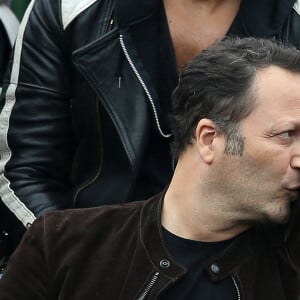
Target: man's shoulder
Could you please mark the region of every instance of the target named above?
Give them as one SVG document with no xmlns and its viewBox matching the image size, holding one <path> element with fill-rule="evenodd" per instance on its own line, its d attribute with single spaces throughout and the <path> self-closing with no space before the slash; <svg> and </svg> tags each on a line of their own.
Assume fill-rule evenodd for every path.
<svg viewBox="0 0 300 300">
<path fill-rule="evenodd" d="M 131 237 L 138 238 L 140 233 L 141 223 L 149 222 L 148 217 L 155 218 L 155 213 L 152 211 L 160 206 L 159 194 L 147 200 L 111 205 L 106 205 L 90 208 L 81 208 L 50 212 L 39 218 L 34 222 L 25 235 L 27 239 L 37 239 L 40 243 L 44 244 L 45 249 L 62 249 L 65 247 L 70 247 L 70 244 L 74 245 L 93 245 L 97 240 L 97 245 L 105 244 L 109 243 L 115 245 L 123 243 L 129 232 Z"/>
<path fill-rule="evenodd" d="M 96 222 L 98 227 L 99 227 L 109 221 L 109 223 L 113 224 L 114 226 L 121 222 L 125 219 L 129 217 L 137 216 L 149 200 L 142 201 L 130 202 L 121 204 L 105 205 L 95 207 L 85 208 L 66 209 L 66 210 L 50 212 L 46 214 L 43 218 L 44 227 L 53 228 L 54 224 L 57 230 L 66 226 L 70 226 L 73 231 L 76 227 L 76 225 L 83 226 L 90 226 Z"/>
</svg>

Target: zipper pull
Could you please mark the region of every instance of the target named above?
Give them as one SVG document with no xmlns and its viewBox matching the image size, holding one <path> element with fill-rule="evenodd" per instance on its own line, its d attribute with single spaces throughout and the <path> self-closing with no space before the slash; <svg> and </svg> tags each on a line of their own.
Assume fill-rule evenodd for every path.
<svg viewBox="0 0 300 300">
<path fill-rule="evenodd" d="M 112 18 L 109 23 L 108 30 L 109 32 L 111 30 L 114 24 L 114 19 Z"/>
</svg>

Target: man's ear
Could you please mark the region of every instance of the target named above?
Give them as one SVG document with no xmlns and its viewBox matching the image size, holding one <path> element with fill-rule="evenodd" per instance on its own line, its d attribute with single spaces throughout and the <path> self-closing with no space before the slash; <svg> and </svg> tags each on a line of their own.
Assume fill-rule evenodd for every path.
<svg viewBox="0 0 300 300">
<path fill-rule="evenodd" d="M 208 119 L 201 119 L 198 123 L 195 134 L 196 141 L 198 150 L 202 160 L 208 164 L 212 163 L 214 159 L 216 150 L 214 141 L 218 135 L 218 128 L 217 126 L 212 120 Z"/>
</svg>

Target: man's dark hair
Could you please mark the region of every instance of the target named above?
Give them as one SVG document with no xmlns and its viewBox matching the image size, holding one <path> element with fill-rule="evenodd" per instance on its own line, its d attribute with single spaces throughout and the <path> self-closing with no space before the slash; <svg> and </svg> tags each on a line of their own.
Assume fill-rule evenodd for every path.
<svg viewBox="0 0 300 300">
<path fill-rule="evenodd" d="M 226 134 L 227 142 L 225 152 L 234 155 L 243 155 L 243 141 L 238 128 L 239 121 L 252 112 L 255 106 L 255 88 L 253 84 L 257 71 L 272 65 L 278 66 L 293 72 L 300 72 L 300 51 L 294 48 L 285 46 L 273 40 L 253 38 L 227 38 L 206 49 L 194 59 L 186 65 L 179 79 L 179 83 L 173 94 L 173 111 L 171 115 L 171 130 L 173 135 L 172 152 L 174 158 L 178 158 L 195 136 L 195 130 L 198 123 L 202 118 L 208 118 L 216 123 L 220 133 Z"/>
</svg>

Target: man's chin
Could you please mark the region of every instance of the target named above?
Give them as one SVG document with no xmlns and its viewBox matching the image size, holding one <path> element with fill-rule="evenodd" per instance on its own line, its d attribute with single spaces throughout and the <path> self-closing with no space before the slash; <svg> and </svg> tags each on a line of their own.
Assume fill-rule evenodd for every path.
<svg viewBox="0 0 300 300">
<path fill-rule="evenodd" d="M 299 196 L 300 196 L 299 190 L 292 190 L 294 191 L 290 191 L 288 195 L 288 198 L 290 203 L 294 203 L 295 201 L 299 200 Z"/>
<path fill-rule="evenodd" d="M 269 221 L 276 224 L 285 224 L 289 221 L 291 213 L 291 201 L 289 200 L 287 200 L 282 203 L 280 203 L 280 205 L 274 213 L 275 214 L 270 215 L 269 217 Z"/>
</svg>

